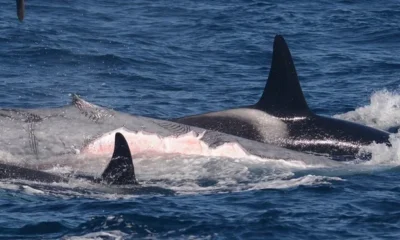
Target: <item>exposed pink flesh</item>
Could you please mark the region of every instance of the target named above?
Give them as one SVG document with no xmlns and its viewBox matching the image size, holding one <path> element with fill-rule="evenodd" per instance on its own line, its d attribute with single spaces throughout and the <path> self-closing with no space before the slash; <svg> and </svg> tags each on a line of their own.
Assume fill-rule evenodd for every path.
<svg viewBox="0 0 400 240">
<path fill-rule="evenodd" d="M 205 142 L 201 141 L 201 134 L 199 137 L 196 133 L 192 132 L 178 136 L 161 137 L 157 135 L 143 132 L 132 132 L 124 128 L 120 128 L 111 132 L 107 133 L 91 142 L 81 150 L 81 153 L 91 157 L 108 155 L 108 156 L 112 154 L 114 149 L 115 133 L 118 132 L 122 133 L 127 141 L 132 155 L 151 152 L 156 154 L 167 153 L 183 154 L 188 155 L 217 156 L 236 158 L 242 158 L 250 155 L 236 142 L 226 143 L 216 148 L 210 148 Z"/>
</svg>

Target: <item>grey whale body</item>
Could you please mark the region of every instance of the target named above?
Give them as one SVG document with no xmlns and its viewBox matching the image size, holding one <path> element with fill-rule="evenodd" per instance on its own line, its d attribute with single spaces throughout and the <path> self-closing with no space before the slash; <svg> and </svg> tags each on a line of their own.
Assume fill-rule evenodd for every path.
<svg viewBox="0 0 400 240">
<path fill-rule="evenodd" d="M 361 147 L 375 142 L 389 144 L 389 133 L 356 123 L 318 115 L 310 110 L 304 97 L 290 51 L 283 37 L 277 34 L 274 41 L 272 61 L 269 76 L 262 96 L 256 104 L 227 110 L 177 118 L 170 120 L 180 123 L 226 133 L 261 142 L 277 145 L 295 150 L 324 154 L 328 154 L 336 160 L 342 160 L 355 159 Z"/>
<path fill-rule="evenodd" d="M 70 179 L 87 179 L 102 188 L 101 192 L 118 193 L 141 193 L 174 194 L 171 190 L 155 187 L 143 187 L 137 184 L 131 156 L 141 152 L 151 150 L 159 150 L 157 155 L 166 153 L 166 149 L 157 146 L 157 142 L 162 141 L 170 147 L 178 146 L 178 154 L 191 155 L 203 155 L 227 145 L 232 148 L 217 152 L 215 156 L 227 157 L 223 154 L 232 151 L 246 154 L 229 156 L 234 158 L 249 157 L 256 157 L 272 159 L 301 161 L 309 165 L 326 166 L 337 166 L 336 162 L 324 157 L 307 154 L 223 133 L 202 129 L 168 121 L 136 116 L 118 112 L 89 103 L 74 94 L 72 104 L 61 108 L 45 109 L 0 109 L 0 173 L 0 179 L 6 179 L 29 181 L 44 183 L 69 183 Z M 47 173 L 43 171 L 47 168 L 39 167 L 44 160 L 51 168 L 55 165 L 72 166 L 75 160 L 99 151 L 107 157 L 112 155 L 111 160 L 107 165 L 106 169 L 100 176 L 87 174 L 75 174 L 67 176 Z M 91 166 L 100 164 L 96 154 L 93 159 L 82 159 Z M 20 165 L 11 164 L 14 159 L 19 159 Z M 197 146 L 201 147 L 199 152 L 193 152 Z M 107 148 L 108 144 L 113 144 L 113 150 Z M 81 171 L 80 166 L 73 171 Z M 153 144 L 153 148 L 145 148 Z"/>
<path fill-rule="evenodd" d="M 110 185 L 137 185 L 138 183 L 135 176 L 134 167 L 129 147 L 125 138 L 121 133 L 115 133 L 115 143 L 113 155 L 108 165 L 99 178 L 87 175 L 70 176 L 74 178 L 82 178 L 87 179 L 95 183 L 102 183 Z M 68 182 L 69 178 L 68 177 L 50 173 L 21 166 L 4 163 L 0 163 L 0 179 L 16 179 L 49 183 L 58 182 Z"/>
<path fill-rule="evenodd" d="M 127 140 L 129 144 L 132 155 L 148 151 L 152 151 L 161 154 L 167 153 L 188 155 L 206 155 L 213 151 L 219 150 L 225 146 L 231 147 L 229 151 L 217 151 L 213 156 L 231 157 L 252 156 L 271 159 L 297 160 L 312 164 L 323 162 L 330 162 L 329 159 L 306 154 L 300 152 L 231 135 L 173 122 L 145 117 L 137 116 L 119 112 L 92 104 L 74 95 L 72 104 L 64 107 L 47 109 L 0 109 L 0 152 L 3 162 L 9 162 L 15 159 L 34 165 L 42 160 L 53 159 L 72 159 L 86 153 L 102 152 L 104 156 L 110 156 L 112 152 L 112 139 L 116 131 L 122 133 Z M 225 155 L 233 152 L 238 151 L 241 155 Z"/>
</svg>

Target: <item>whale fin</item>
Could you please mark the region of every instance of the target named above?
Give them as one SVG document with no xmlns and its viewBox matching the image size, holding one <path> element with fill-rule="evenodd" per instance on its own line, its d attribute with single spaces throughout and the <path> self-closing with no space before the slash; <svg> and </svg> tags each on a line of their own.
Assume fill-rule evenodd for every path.
<svg viewBox="0 0 400 240">
<path fill-rule="evenodd" d="M 111 185 L 120 185 L 133 184 L 137 184 L 137 181 L 135 177 L 134 167 L 129 146 L 125 138 L 121 133 L 117 132 L 115 135 L 115 145 L 113 155 L 110 162 L 105 170 L 101 176 L 101 181 Z"/>
<path fill-rule="evenodd" d="M 72 94 L 72 105 L 78 109 L 85 116 L 96 123 L 102 123 L 105 118 L 109 118 L 114 116 L 112 112 L 112 111 L 109 110 L 100 106 L 96 105 L 86 101 L 80 97 L 76 94 Z"/>
<path fill-rule="evenodd" d="M 24 18 L 25 12 L 25 5 L 24 0 L 16 0 L 17 8 L 17 16 L 19 20 L 20 21 L 22 22 Z"/>
<path fill-rule="evenodd" d="M 284 39 L 281 35 L 276 35 L 274 41 L 272 61 L 269 75 L 263 94 L 261 98 L 255 107 L 271 114 L 279 116 L 302 115 L 306 115 L 310 113 L 310 111 L 305 99 L 299 82 L 298 77 L 290 51 Z"/>
</svg>

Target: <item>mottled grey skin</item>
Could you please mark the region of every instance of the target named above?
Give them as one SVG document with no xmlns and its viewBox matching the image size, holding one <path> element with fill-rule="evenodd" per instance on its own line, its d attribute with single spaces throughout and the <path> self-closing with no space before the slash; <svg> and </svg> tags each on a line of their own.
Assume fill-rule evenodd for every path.
<svg viewBox="0 0 400 240">
<path fill-rule="evenodd" d="M 205 132 L 201 139 L 211 147 L 215 148 L 227 142 L 237 142 L 250 154 L 264 158 L 292 160 L 300 160 L 310 164 L 336 164 L 323 157 L 306 154 L 271 145 L 266 144 L 230 135 L 172 122 L 131 115 L 93 105 L 74 95 L 72 104 L 65 107 L 50 109 L 0 109 L 0 142 L 1 160 L 11 161 L 15 159 L 32 165 L 35 161 L 58 157 L 63 158 L 73 158 L 81 148 L 90 141 L 95 139 L 103 134 L 122 127 L 134 132 L 143 131 L 156 134 L 163 137 L 172 136 L 178 136 L 192 131 L 200 135 Z"/>
</svg>

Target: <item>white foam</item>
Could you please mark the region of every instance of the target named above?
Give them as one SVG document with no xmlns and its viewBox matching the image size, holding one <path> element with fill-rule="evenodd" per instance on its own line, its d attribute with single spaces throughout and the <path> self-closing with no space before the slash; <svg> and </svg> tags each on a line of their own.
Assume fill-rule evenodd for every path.
<svg viewBox="0 0 400 240">
<path fill-rule="evenodd" d="M 27 185 L 22 185 L 21 187 L 26 193 L 31 194 L 35 194 L 44 195 L 45 193 L 45 192 L 31 187 Z"/>
<path fill-rule="evenodd" d="M 363 163 L 361 164 L 368 165 L 381 165 L 396 166 L 400 165 L 400 133 L 396 133 L 398 134 L 391 134 L 389 138 L 389 140 L 392 146 L 390 147 L 383 143 L 381 144 L 373 143 L 367 146 L 361 147 L 363 148 L 359 151 L 362 153 L 362 152 L 371 153 L 372 156 L 370 161 L 361 162 Z"/>
<path fill-rule="evenodd" d="M 381 90 L 372 94 L 370 100 L 370 104 L 356 109 L 352 111 L 346 113 L 334 115 L 334 117 L 355 122 L 367 125 L 376 128 L 387 130 L 392 127 L 396 127 L 400 126 L 400 93 L 396 92 L 391 92 L 387 90 Z"/>
<path fill-rule="evenodd" d="M 323 165 L 323 161 L 319 164 L 310 164 L 296 159 L 288 160 L 263 159 L 255 156 L 249 156 L 242 158 L 236 158 L 209 156 L 195 156 L 175 154 L 156 155 L 150 154 L 148 155 L 135 155 L 133 159 L 137 178 L 143 187 L 154 186 L 172 190 L 179 194 L 195 194 L 232 192 L 245 191 L 255 189 L 274 188 L 278 189 L 310 184 L 311 180 L 307 178 L 302 180 L 293 179 L 294 173 L 299 171 L 319 169 L 329 167 Z M 72 179 L 67 183 L 34 183 L 33 187 L 28 181 L 16 181 L 17 189 L 21 190 L 21 185 L 28 185 L 33 189 L 26 189 L 25 194 L 40 194 L 55 195 L 64 198 L 68 198 L 72 196 L 81 196 L 104 199 L 127 199 L 138 196 L 134 192 L 130 195 L 114 194 L 108 190 L 104 193 L 100 193 L 108 186 L 100 186 L 89 181 L 78 179 Z M 95 161 L 89 161 L 77 158 L 63 166 L 55 165 L 46 171 L 56 174 L 64 174 L 73 173 L 78 169 L 84 172 L 98 174 L 102 172 L 105 167 L 107 161 Z M 313 180 L 318 183 L 319 179 L 317 177 Z M 325 178 L 327 182 L 333 179 Z M 81 190 L 89 190 L 89 193 Z"/>
<path fill-rule="evenodd" d="M 14 191 L 19 190 L 19 186 L 16 185 L 10 182 L 5 181 L 1 181 L 3 182 L 0 182 L 0 187 L 1 189 L 14 190 Z"/>
<path fill-rule="evenodd" d="M 90 233 L 80 236 L 70 236 L 64 237 L 61 239 L 68 240 L 99 240 L 104 239 L 117 240 L 121 240 L 128 236 L 128 234 L 122 232 L 117 230 L 113 231 L 102 231 Z"/>
<path fill-rule="evenodd" d="M 400 93 L 396 91 L 381 90 L 372 94 L 370 100 L 370 104 L 356 109 L 347 113 L 334 115 L 334 117 L 359 123 L 384 130 L 387 130 L 393 128 L 399 128 L 400 124 Z M 391 134 L 389 140 L 392 146 L 390 148 L 385 144 L 379 144 L 373 143 L 367 146 L 362 147 L 360 153 L 371 153 L 372 157 L 370 161 L 362 161 L 361 165 L 377 166 L 376 168 L 391 167 L 400 165 L 400 133 L 395 134 Z"/>
<path fill-rule="evenodd" d="M 28 185 L 29 183 L 33 183 L 28 181 L 23 181 L 19 183 L 17 183 L 12 180 L 8 181 L 4 181 L 0 182 L 0 188 L 5 189 L 17 191 L 19 190 L 22 191 L 27 194 L 32 195 L 46 195 L 47 193 L 45 192 Z"/>
<path fill-rule="evenodd" d="M 340 178 L 322 176 L 318 176 L 312 172 L 321 169 L 320 167 L 309 165 L 301 161 L 272 160 L 251 158 L 239 159 L 235 159 L 216 157 L 194 157 L 178 155 L 169 155 L 165 156 L 151 157 L 146 156 L 134 159 L 137 178 L 143 187 L 155 186 L 167 189 L 173 190 L 179 195 L 236 192 L 253 190 L 258 189 L 276 189 L 291 188 L 303 185 L 327 184 L 333 181 L 340 180 Z M 89 181 L 77 179 L 72 179 L 67 183 L 55 183 L 49 184 L 24 181 L 19 181 L 15 182 L 16 186 L 8 185 L 4 186 L 0 185 L 1 188 L 21 190 L 21 186 L 30 186 L 30 188 L 23 187 L 24 193 L 33 195 L 40 194 L 51 195 L 63 198 L 67 198 L 81 196 L 99 199 L 128 199 L 139 196 L 134 193 L 127 195 L 114 193 L 107 190 L 108 193 L 101 192 L 108 187 L 92 183 Z M 56 166 L 50 171 L 54 173 L 66 173 L 70 168 L 61 168 Z M 296 171 L 310 171 L 309 175 L 302 177 L 294 178 Z M 321 175 L 325 175 L 324 170 Z"/>
<path fill-rule="evenodd" d="M 330 185 L 332 180 L 333 181 L 343 181 L 343 179 L 336 177 L 317 176 L 313 175 L 308 175 L 297 178 L 285 179 L 278 179 L 266 181 L 264 181 L 257 183 L 251 188 L 248 190 L 265 189 L 281 189 L 292 188 L 302 186 L 324 185 Z"/>
<path fill-rule="evenodd" d="M 163 187 L 174 190 L 179 194 L 217 193 L 243 191 L 259 188 L 264 188 L 263 186 L 269 186 L 265 188 L 284 188 L 292 187 L 296 184 L 304 184 L 304 180 L 293 184 L 292 178 L 295 171 L 319 169 L 319 167 L 306 165 L 303 161 L 296 161 L 257 159 L 235 159 L 234 161 L 226 158 L 209 158 L 205 157 L 187 158 L 183 159 L 182 156 L 166 160 L 158 159 L 135 159 L 138 179 L 147 184 L 156 183 L 157 186 Z M 326 177 L 326 181 L 333 180 Z M 317 177 L 315 181 L 319 180 Z"/>
</svg>

